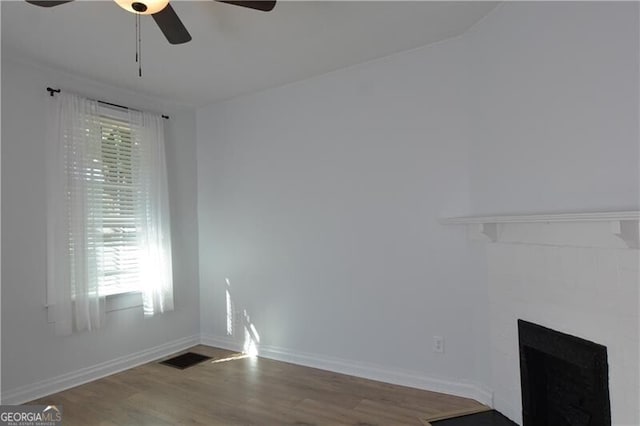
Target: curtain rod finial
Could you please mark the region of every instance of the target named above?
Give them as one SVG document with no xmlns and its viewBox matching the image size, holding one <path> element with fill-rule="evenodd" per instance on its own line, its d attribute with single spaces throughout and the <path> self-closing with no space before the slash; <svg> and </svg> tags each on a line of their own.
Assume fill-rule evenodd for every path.
<svg viewBox="0 0 640 426">
<path fill-rule="evenodd" d="M 46 90 L 49 92 L 51 97 L 55 96 L 54 95 L 54 93 L 60 93 L 61 90 L 59 89 L 54 89 L 48 86 Z"/>
</svg>

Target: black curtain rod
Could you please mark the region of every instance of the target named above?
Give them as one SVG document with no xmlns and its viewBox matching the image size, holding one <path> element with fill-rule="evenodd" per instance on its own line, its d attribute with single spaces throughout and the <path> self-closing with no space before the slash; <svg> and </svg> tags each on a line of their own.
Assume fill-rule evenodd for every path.
<svg viewBox="0 0 640 426">
<path fill-rule="evenodd" d="M 138 111 L 136 110 L 128 107 L 100 100 L 96 100 L 97 102 L 102 104 L 111 106 L 128 110 L 131 110 Z M 62 91 L 59 89 L 54 89 L 50 87 L 45 88 L 53 98 L 55 93 L 59 93 Z M 169 119 L 170 117 L 166 115 L 161 115 L 161 117 L 165 119 Z"/>
</svg>

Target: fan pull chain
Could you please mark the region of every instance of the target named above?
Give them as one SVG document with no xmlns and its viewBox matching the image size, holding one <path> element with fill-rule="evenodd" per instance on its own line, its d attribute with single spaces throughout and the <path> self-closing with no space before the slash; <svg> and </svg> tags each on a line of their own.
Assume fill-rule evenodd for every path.
<svg viewBox="0 0 640 426">
<path fill-rule="evenodd" d="M 138 63 L 138 45 L 137 41 L 138 37 L 138 18 L 137 14 L 134 15 L 135 25 L 135 62 Z"/>
<path fill-rule="evenodd" d="M 141 27 L 140 14 L 135 12 L 135 32 L 136 38 L 135 42 L 136 48 L 135 61 L 138 65 L 139 77 L 142 77 L 141 46 Z"/>
<path fill-rule="evenodd" d="M 142 77 L 142 54 L 141 49 L 142 51 L 141 44 L 141 26 L 140 15 L 138 12 L 137 17 L 137 34 L 138 38 L 137 43 L 137 54 L 139 69 L 139 77 Z"/>
</svg>

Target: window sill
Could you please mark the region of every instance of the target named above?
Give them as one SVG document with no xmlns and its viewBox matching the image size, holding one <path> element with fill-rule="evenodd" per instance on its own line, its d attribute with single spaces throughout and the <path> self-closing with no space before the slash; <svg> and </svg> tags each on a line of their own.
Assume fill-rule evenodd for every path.
<svg viewBox="0 0 640 426">
<path fill-rule="evenodd" d="M 137 291 L 130 292 L 122 293 L 106 296 L 105 309 L 106 313 L 117 311 L 135 308 L 143 306 L 142 297 L 142 293 Z"/>
<path fill-rule="evenodd" d="M 138 291 L 130 291 L 132 292 L 119 293 L 105 296 L 105 313 L 109 313 L 119 311 L 143 307 L 142 293 Z M 51 315 L 48 315 L 48 323 L 54 323 Z M 45 305 L 45 309 L 48 310 L 48 305 Z"/>
</svg>

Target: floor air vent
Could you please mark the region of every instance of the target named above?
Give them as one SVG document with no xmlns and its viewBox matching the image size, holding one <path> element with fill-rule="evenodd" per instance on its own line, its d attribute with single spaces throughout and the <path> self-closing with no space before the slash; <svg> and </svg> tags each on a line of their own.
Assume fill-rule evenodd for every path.
<svg viewBox="0 0 640 426">
<path fill-rule="evenodd" d="M 183 370 L 193 366 L 211 358 L 197 353 L 187 352 L 189 353 L 182 354 L 160 362 L 162 364 Z"/>
</svg>

